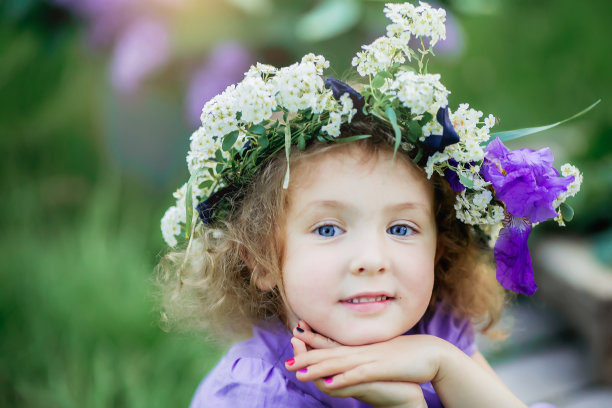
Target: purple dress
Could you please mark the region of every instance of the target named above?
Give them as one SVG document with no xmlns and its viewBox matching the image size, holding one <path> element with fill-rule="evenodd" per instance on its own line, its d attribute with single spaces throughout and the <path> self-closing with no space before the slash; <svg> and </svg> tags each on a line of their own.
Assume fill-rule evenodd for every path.
<svg viewBox="0 0 612 408">
<path fill-rule="evenodd" d="M 306 407 L 363 408 L 371 406 L 352 398 L 340 398 L 332 397 L 318 390 L 312 382 L 300 382 L 293 373 L 285 369 L 285 361 L 294 356 L 290 341 L 292 334 L 278 321 L 253 328 L 253 337 L 234 345 L 200 384 L 191 403 L 190 408 L 283 407 Z M 453 344 L 470 356 L 477 351 L 474 341 L 474 329 L 468 320 L 455 318 L 438 308 L 433 314 L 427 315 L 405 335 L 418 334 L 428 334 L 437 336 Z M 436 408 L 443 407 L 430 382 L 421 385 L 428 407 Z"/>
</svg>

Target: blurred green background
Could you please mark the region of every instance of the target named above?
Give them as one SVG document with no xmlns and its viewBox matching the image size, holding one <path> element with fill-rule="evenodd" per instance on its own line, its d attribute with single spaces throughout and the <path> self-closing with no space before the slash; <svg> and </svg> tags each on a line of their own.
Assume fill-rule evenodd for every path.
<svg viewBox="0 0 612 408">
<path fill-rule="evenodd" d="M 286 66 L 312 50 L 327 56 L 335 70 L 328 73 L 343 77 L 358 47 L 384 33 L 383 2 L 350 0 L 293 1 L 269 0 L 6 0 L 0 3 L 0 196 L 0 407 L 153 407 L 186 406 L 203 374 L 213 366 L 223 349 L 205 341 L 204 335 L 161 331 L 153 291 L 153 269 L 164 249 L 158 222 L 172 200 L 171 194 L 187 177 L 184 159 L 203 102 L 232 82 L 236 82 L 254 60 Z M 579 3 L 568 0 L 455 0 L 441 3 L 448 11 L 448 38 L 430 65 L 430 72 L 439 72 L 451 92 L 451 109 L 463 102 L 501 118 L 500 130 L 552 123 L 569 116 L 601 98 L 603 103 L 584 117 L 520 143 L 535 148 L 551 145 L 559 166 L 570 159 L 584 171 L 583 194 L 569 202 L 576 208 L 576 218 L 563 232 L 592 239 L 603 262 L 611 262 L 612 135 L 610 25 L 612 3 L 602 0 Z M 539 229 L 552 234 L 559 229 L 543 224 Z"/>
</svg>

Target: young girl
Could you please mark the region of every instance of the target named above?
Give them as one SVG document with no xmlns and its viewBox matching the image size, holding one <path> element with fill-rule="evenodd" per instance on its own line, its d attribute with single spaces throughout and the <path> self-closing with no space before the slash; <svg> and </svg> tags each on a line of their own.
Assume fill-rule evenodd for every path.
<svg viewBox="0 0 612 408">
<path fill-rule="evenodd" d="M 554 217 L 561 223 L 566 198 L 578 191 L 580 176 L 576 169 L 566 164 L 562 177 L 553 167 L 548 149 L 508 151 L 499 139 L 491 140 L 489 130 L 496 121 L 491 115 L 481 123 L 482 113 L 463 105 L 453 112 L 448 109 L 447 91 L 435 75 L 421 73 L 431 48 L 422 47 L 417 53 L 408 47 L 409 37 L 426 37 L 431 47 L 443 34 L 444 12 L 422 3 L 417 7 L 410 4 L 388 4 L 384 11 L 391 20 L 387 35 L 365 46 L 352 62 L 368 80 L 361 93 L 336 79 L 321 77 L 328 64 L 322 57 L 307 54 L 301 62 L 281 69 L 259 64 L 250 70 L 243 81 L 205 104 L 202 115 L 203 126 L 195 132 L 187 159 L 191 178 L 175 195 L 178 204 L 170 208 L 161 222 L 165 239 L 174 247 L 182 231 L 188 239 L 184 249 L 169 253 L 159 265 L 166 317 L 175 321 L 185 320 L 220 335 L 251 337 L 233 345 L 196 391 L 192 407 L 517 407 L 524 406 L 500 381 L 474 344 L 474 324 L 485 333 L 498 321 L 505 293 L 495 280 L 486 240 L 493 242 L 498 281 L 507 289 L 530 294 L 536 290 L 526 243 L 532 224 Z M 419 74 L 402 64 L 417 59 Z"/>
</svg>

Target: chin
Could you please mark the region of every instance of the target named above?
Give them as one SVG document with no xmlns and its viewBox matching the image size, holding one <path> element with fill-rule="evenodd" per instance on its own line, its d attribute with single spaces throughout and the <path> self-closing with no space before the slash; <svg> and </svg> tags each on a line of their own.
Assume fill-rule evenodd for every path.
<svg viewBox="0 0 612 408">
<path fill-rule="evenodd" d="M 369 331 L 359 332 L 355 332 L 348 334 L 344 333 L 344 335 L 338 336 L 334 340 L 339 343 L 343 345 L 350 346 L 357 346 L 378 343 L 390 340 L 404 333 L 406 331 L 397 332 L 388 330 L 390 331 L 380 332 L 381 331 L 375 332 Z"/>
</svg>

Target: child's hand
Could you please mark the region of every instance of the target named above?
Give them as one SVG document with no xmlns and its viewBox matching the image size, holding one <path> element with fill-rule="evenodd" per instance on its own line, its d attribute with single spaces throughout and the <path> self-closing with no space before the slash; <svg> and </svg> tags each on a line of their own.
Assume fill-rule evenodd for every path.
<svg viewBox="0 0 612 408">
<path fill-rule="evenodd" d="M 376 407 L 426 407 L 422 391 L 418 383 L 398 381 L 396 376 L 387 381 L 378 381 L 373 378 L 359 380 L 359 376 L 354 376 L 355 370 L 363 372 L 364 359 L 368 354 L 369 349 L 378 345 L 354 347 L 342 346 L 332 340 L 312 331 L 304 321 L 300 321 L 298 327 L 293 332 L 294 336 L 291 341 L 294 349 L 295 359 L 293 364 L 286 367 L 292 371 L 298 371 L 297 376 L 301 381 L 313 381 L 320 390 L 332 396 L 339 397 L 353 397 Z M 316 355 L 311 354 L 317 351 L 312 349 L 319 349 L 324 352 L 333 348 L 333 352 Z M 338 358 L 348 363 L 340 366 L 333 364 L 333 360 Z M 370 357 L 370 364 L 375 357 L 373 353 Z M 361 356 L 361 359 L 351 359 L 351 356 L 356 357 Z M 326 373 L 336 374 L 333 378 Z M 378 351 L 384 353 L 384 349 Z"/>
<path fill-rule="evenodd" d="M 340 346 L 308 350 L 304 341 L 293 337 L 295 341 L 300 342 L 304 347 L 296 354 L 294 359 L 286 362 L 286 368 L 291 371 L 296 371 L 297 378 L 301 381 L 313 381 L 319 389 L 330 395 L 340 397 L 353 397 L 376 407 L 426 407 L 419 383 L 431 382 L 444 406 L 453 407 L 493 406 L 498 407 L 525 407 L 491 371 L 445 340 L 429 335 L 408 335 L 395 338 L 384 342 L 361 346 Z M 313 344 L 329 344 L 314 333 L 312 337 Z M 308 334 L 304 339 L 312 338 Z"/>
<path fill-rule="evenodd" d="M 313 331 L 305 321 L 300 320 L 297 327 L 293 331 L 293 337 L 291 341 L 294 348 L 294 352 L 296 355 L 312 349 L 326 349 L 341 346 L 340 344 L 332 340 Z"/>
</svg>

